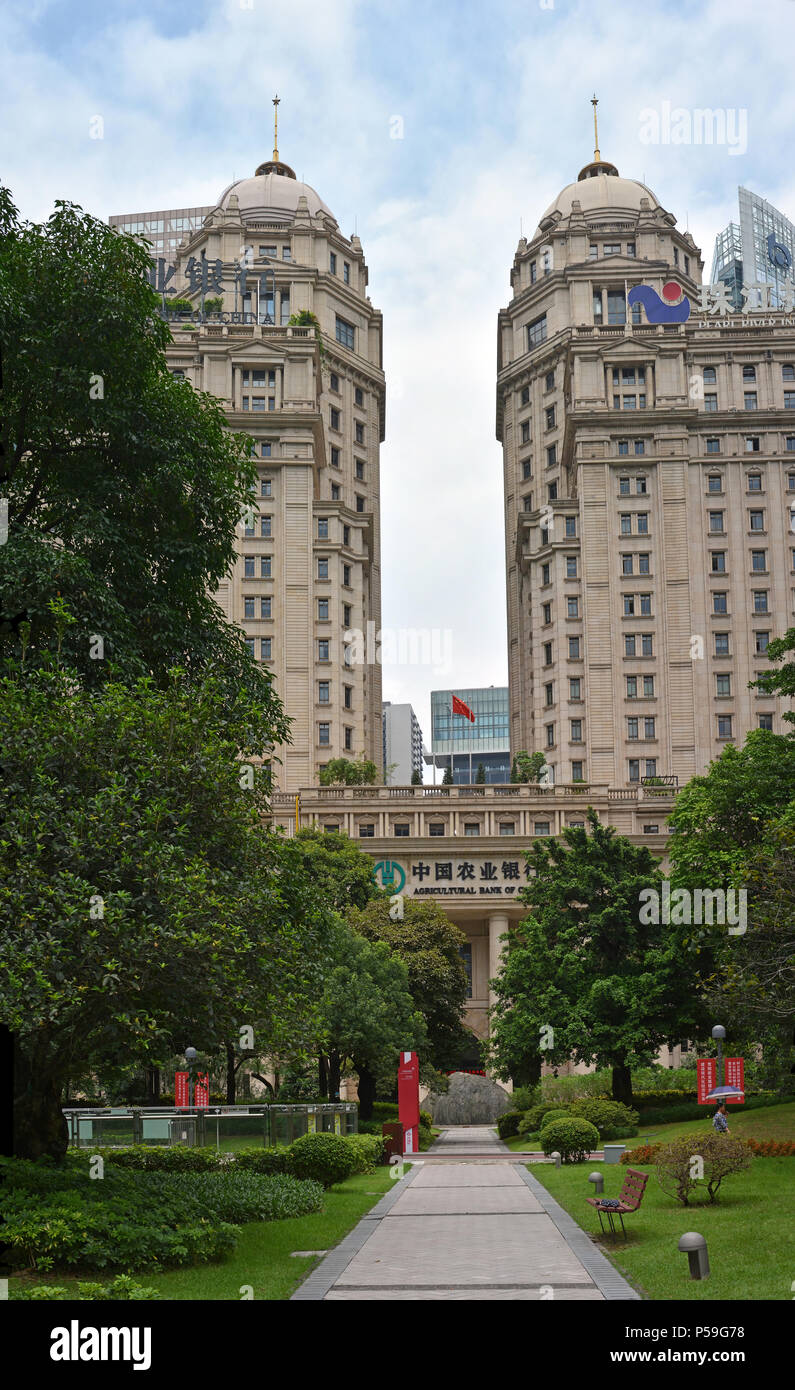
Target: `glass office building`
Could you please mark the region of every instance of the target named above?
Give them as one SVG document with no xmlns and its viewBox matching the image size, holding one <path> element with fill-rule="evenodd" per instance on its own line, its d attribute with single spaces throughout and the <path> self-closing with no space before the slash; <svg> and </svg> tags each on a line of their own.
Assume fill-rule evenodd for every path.
<svg viewBox="0 0 795 1390">
<path fill-rule="evenodd" d="M 453 783 L 465 785 L 476 781 L 479 764 L 483 765 L 486 781 L 490 783 L 507 783 L 510 779 L 508 687 L 431 691 L 432 751 L 430 758 L 426 753 L 426 763 L 434 764 L 441 774 L 452 764 Z M 453 693 L 476 715 L 474 724 L 463 716 L 450 714 Z"/>
<path fill-rule="evenodd" d="M 161 256 L 166 258 L 173 257 L 180 244 L 203 226 L 205 218 L 213 211 L 213 207 L 196 207 L 190 208 L 131 214 L 113 215 L 108 218 L 109 224 L 124 233 L 144 238 L 151 243 L 151 255 L 153 259 Z"/>
<path fill-rule="evenodd" d="M 784 214 L 760 196 L 743 187 L 739 187 L 739 223 L 732 222 L 716 239 L 711 276 L 711 283 L 725 282 L 729 287 L 732 301 L 738 310 L 742 307 L 741 285 L 773 285 L 769 307 L 781 307 L 781 291 L 786 285 L 791 291 L 795 285 L 795 227 Z M 772 236 L 776 245 L 777 251 L 769 244 Z"/>
</svg>

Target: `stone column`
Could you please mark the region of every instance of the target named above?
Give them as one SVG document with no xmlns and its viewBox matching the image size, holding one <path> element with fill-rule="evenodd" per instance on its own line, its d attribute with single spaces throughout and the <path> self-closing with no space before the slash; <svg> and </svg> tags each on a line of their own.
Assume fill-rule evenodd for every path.
<svg viewBox="0 0 795 1390">
<path fill-rule="evenodd" d="M 488 973 L 489 979 L 494 978 L 499 972 L 500 959 L 504 945 L 499 938 L 509 930 L 509 919 L 506 913 L 491 913 L 488 920 L 489 924 L 489 968 Z M 489 1007 L 493 1005 L 495 998 L 493 991 L 489 988 Z"/>
</svg>

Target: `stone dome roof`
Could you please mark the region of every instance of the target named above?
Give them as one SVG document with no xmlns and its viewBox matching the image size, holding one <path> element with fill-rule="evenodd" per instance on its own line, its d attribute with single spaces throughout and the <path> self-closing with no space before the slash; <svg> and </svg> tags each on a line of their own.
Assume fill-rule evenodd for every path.
<svg viewBox="0 0 795 1390">
<path fill-rule="evenodd" d="M 651 210 L 661 206 L 654 192 L 645 184 L 637 180 L 620 177 L 614 166 L 602 162 L 585 166 L 577 181 L 566 186 L 541 217 L 539 227 L 544 223 L 545 219 L 557 213 L 566 218 L 571 214 L 573 201 L 578 200 L 584 214 L 597 210 L 608 210 L 620 213 L 636 213 L 640 211 L 641 199 L 648 199 Z"/>
<path fill-rule="evenodd" d="M 261 217 L 269 221 L 292 221 L 297 208 L 299 198 L 303 195 L 306 199 L 310 216 L 315 217 L 319 211 L 333 218 L 331 211 L 311 186 L 297 179 L 292 169 L 281 161 L 271 161 L 260 165 L 254 176 L 235 181 L 224 190 L 218 200 L 218 207 L 225 209 L 233 192 L 237 195 L 240 213 L 244 221 Z"/>
</svg>

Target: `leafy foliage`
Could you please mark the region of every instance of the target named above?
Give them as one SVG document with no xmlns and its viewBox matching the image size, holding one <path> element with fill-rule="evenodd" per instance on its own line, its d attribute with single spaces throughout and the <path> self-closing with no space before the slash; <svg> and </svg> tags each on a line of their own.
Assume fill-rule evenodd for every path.
<svg viewBox="0 0 795 1390">
<path fill-rule="evenodd" d="M 716 1202 L 718 1190 L 724 1177 L 749 1168 L 753 1156 L 744 1141 L 727 1135 L 707 1132 L 696 1136 L 682 1137 L 662 1147 L 656 1156 L 656 1173 L 661 1186 L 667 1194 L 675 1196 L 686 1207 L 701 1180 L 705 1181 L 710 1203 Z M 703 1180 L 697 1176 L 699 1158 L 703 1164 Z"/>
<path fill-rule="evenodd" d="M 599 1146 L 599 1134 L 594 1126 L 585 1120 L 574 1118 L 561 1118 L 544 1125 L 540 1133 L 540 1142 L 544 1153 L 548 1155 L 556 1151 L 560 1153 L 563 1163 L 576 1163 L 583 1160 Z"/>
<path fill-rule="evenodd" d="M 309 1179 L 321 1184 L 324 1189 L 344 1181 L 352 1175 L 361 1159 L 356 1150 L 341 1136 L 324 1133 L 303 1135 L 290 1146 L 290 1171 L 298 1178 Z"/>
<path fill-rule="evenodd" d="M 371 786 L 377 784 L 379 780 L 376 764 L 372 760 L 362 759 L 356 761 L 340 757 L 329 761 L 320 773 L 320 784 L 324 786 L 339 785 L 366 785 Z"/>
<path fill-rule="evenodd" d="M 608 1100 L 588 1099 L 580 1099 L 572 1102 L 567 1110 L 569 1114 L 587 1120 L 596 1127 L 602 1140 L 619 1139 L 636 1135 L 638 1131 L 638 1112 L 620 1103 Z"/>
</svg>

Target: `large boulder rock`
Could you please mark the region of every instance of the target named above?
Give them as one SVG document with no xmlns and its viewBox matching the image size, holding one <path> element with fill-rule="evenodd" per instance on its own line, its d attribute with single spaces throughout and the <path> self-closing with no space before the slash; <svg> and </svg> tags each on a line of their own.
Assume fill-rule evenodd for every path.
<svg viewBox="0 0 795 1390">
<path fill-rule="evenodd" d="M 428 1095 L 424 1108 L 430 1111 L 435 1125 L 449 1125 L 490 1124 L 495 1122 L 500 1115 L 510 1108 L 511 1102 L 509 1094 L 499 1084 L 487 1077 L 460 1072 L 451 1074 L 448 1092 L 440 1095 Z"/>
</svg>

